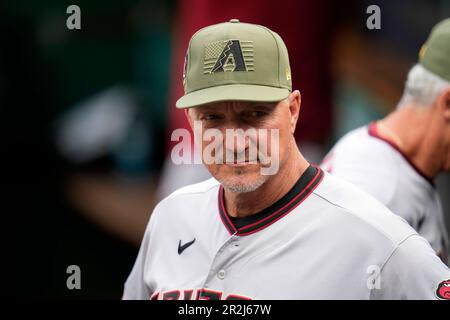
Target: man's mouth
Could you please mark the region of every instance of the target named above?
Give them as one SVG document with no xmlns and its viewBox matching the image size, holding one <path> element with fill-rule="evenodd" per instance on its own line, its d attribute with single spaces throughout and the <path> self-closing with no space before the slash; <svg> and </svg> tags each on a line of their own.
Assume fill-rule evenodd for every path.
<svg viewBox="0 0 450 320">
<path fill-rule="evenodd" d="M 246 166 L 252 164 L 256 164 L 259 162 L 256 160 L 248 160 L 244 161 L 240 161 L 228 162 L 224 164 L 234 167 L 241 167 Z"/>
</svg>

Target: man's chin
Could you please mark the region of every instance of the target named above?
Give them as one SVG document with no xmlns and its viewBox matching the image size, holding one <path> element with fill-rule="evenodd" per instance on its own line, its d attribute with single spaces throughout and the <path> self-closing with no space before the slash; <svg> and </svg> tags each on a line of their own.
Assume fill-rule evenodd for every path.
<svg viewBox="0 0 450 320">
<path fill-rule="evenodd" d="M 225 189 L 231 192 L 236 193 L 247 193 L 255 191 L 263 185 L 267 181 L 268 176 L 263 176 L 261 175 L 256 178 L 250 179 L 238 178 L 234 177 L 230 179 L 222 179 L 221 183 Z"/>
</svg>

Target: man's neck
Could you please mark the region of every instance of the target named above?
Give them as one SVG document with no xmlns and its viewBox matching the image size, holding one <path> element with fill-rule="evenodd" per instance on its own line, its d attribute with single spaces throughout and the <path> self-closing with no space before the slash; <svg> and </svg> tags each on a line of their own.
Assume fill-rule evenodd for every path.
<svg viewBox="0 0 450 320">
<path fill-rule="evenodd" d="M 268 207 L 286 195 L 310 165 L 296 148 L 293 154 L 280 169 L 277 175 L 272 176 L 259 188 L 253 192 L 243 193 L 235 193 L 225 190 L 225 204 L 227 212 L 233 217 L 246 217 L 255 214 Z"/>
<path fill-rule="evenodd" d="M 402 153 L 406 155 L 410 162 L 430 179 L 432 179 L 437 176 L 440 170 L 440 159 L 438 147 L 438 142 L 433 138 L 434 134 L 430 134 L 430 128 L 432 125 L 431 113 L 424 108 L 423 110 L 416 108 L 405 108 L 394 111 L 378 123 L 377 129 L 380 136 L 396 144 Z"/>
</svg>

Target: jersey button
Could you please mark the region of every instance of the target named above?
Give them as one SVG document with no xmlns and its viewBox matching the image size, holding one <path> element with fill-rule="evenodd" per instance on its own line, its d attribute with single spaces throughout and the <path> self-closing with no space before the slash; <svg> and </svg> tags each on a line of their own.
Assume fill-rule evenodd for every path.
<svg viewBox="0 0 450 320">
<path fill-rule="evenodd" d="M 231 23 L 237 23 L 241 22 L 237 19 L 232 19 L 228 21 Z"/>
<path fill-rule="evenodd" d="M 217 275 L 217 277 L 221 280 L 223 280 L 224 279 L 226 274 L 225 270 L 220 270 Z"/>
</svg>

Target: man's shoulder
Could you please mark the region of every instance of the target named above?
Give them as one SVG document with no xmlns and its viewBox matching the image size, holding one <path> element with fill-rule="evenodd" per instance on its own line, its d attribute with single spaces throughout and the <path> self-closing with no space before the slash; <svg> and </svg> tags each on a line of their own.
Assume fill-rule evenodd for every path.
<svg viewBox="0 0 450 320">
<path fill-rule="evenodd" d="M 215 178 L 212 178 L 208 179 L 198 183 L 185 186 L 178 189 L 166 198 L 169 199 L 183 195 L 205 194 L 213 189 L 218 188 L 220 184 L 219 183 Z"/>
<path fill-rule="evenodd" d="M 417 173 L 402 153 L 388 143 L 369 134 L 367 126 L 353 131 L 339 140 L 328 156 L 328 163 L 324 163 L 322 167 L 329 172 L 336 176 L 344 179 L 372 195 L 378 200 L 391 209 L 397 214 L 405 218 L 418 215 L 423 211 L 423 204 L 428 203 L 432 197 L 433 189 L 432 185 Z"/>
<path fill-rule="evenodd" d="M 342 147 L 348 144 L 360 143 L 360 141 L 362 146 L 364 144 L 363 143 L 371 138 L 368 132 L 367 126 L 363 126 L 354 129 L 350 131 L 345 134 L 336 142 L 335 147 Z"/>
<path fill-rule="evenodd" d="M 364 126 L 351 131 L 338 140 L 332 150 L 332 152 L 337 154 L 335 161 L 350 161 L 353 159 L 358 162 L 367 162 L 367 164 L 375 162 L 380 166 L 379 159 L 382 158 L 383 160 L 382 164 L 388 161 L 396 161 L 398 154 L 390 145 L 383 141 L 370 135 L 368 131 L 368 126 Z"/>
<path fill-rule="evenodd" d="M 371 195 L 342 179 L 326 173 L 322 182 L 314 191 L 314 195 L 327 203 L 329 210 L 338 216 L 339 223 L 345 228 L 349 225 L 355 226 L 366 233 L 367 237 L 371 233 L 376 233 L 395 246 L 408 237 L 417 232 L 408 225 L 404 219 L 394 214 L 385 206 Z"/>
<path fill-rule="evenodd" d="M 159 202 L 156 208 L 158 211 L 166 209 L 174 206 L 178 206 L 182 205 L 186 209 L 194 203 L 211 197 L 212 194 L 216 195 L 218 189 L 220 184 L 215 178 L 211 178 L 204 181 L 198 183 L 185 186 L 180 188 L 173 192 L 168 196 Z"/>
<path fill-rule="evenodd" d="M 339 140 L 327 156 L 322 164 L 322 168 L 336 176 L 344 179 L 364 190 L 372 195 L 387 206 L 398 191 L 399 185 L 400 175 L 403 170 L 401 156 L 388 144 L 380 140 L 369 135 L 367 127 L 363 127 L 355 130 L 346 135 Z"/>
<path fill-rule="evenodd" d="M 168 196 L 160 201 L 155 207 L 152 212 L 150 221 L 154 224 L 164 225 L 168 229 L 181 224 L 174 224 L 173 221 L 184 221 L 184 222 L 193 220 L 198 221 L 207 216 L 212 207 L 217 206 L 217 201 L 218 189 L 220 185 L 218 181 L 213 178 L 200 182 L 182 187 L 173 192 Z"/>
</svg>

